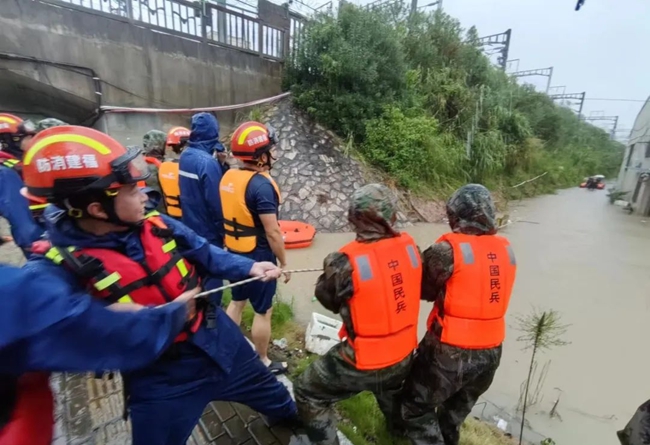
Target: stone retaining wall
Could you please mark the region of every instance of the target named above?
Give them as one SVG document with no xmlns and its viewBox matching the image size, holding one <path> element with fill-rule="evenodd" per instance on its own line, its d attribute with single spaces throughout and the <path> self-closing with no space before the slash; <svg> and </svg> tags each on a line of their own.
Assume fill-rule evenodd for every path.
<svg viewBox="0 0 650 445">
<path fill-rule="evenodd" d="M 283 201 L 280 218 L 307 222 L 322 232 L 350 231 L 347 215 L 350 197 L 353 191 L 366 183 L 379 181 L 371 172 L 359 162 L 345 153 L 342 143 L 333 133 L 314 123 L 301 112 L 292 106 L 290 99 L 284 99 L 266 112 L 263 121 L 272 125 L 276 130 L 280 139 L 278 150 L 279 158 L 271 173 L 281 189 Z M 399 226 L 409 225 L 411 221 L 402 210 L 398 215 Z"/>
</svg>

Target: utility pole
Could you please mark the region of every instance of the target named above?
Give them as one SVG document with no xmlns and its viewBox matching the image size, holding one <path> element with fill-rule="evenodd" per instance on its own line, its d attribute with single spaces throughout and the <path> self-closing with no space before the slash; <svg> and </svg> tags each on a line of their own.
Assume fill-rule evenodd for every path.
<svg viewBox="0 0 650 445">
<path fill-rule="evenodd" d="M 548 94 L 550 87 L 551 82 L 553 73 L 553 67 L 547 67 L 549 68 L 536 69 L 530 70 L 520 71 L 510 74 L 511 76 L 516 77 L 539 76 L 547 77 L 547 81 L 546 92 Z"/>
<path fill-rule="evenodd" d="M 548 92 L 554 91 L 557 90 L 562 89 L 561 93 L 560 92 L 554 93 L 556 94 L 565 94 L 566 88 L 566 86 L 553 86 L 549 88 Z"/>
<path fill-rule="evenodd" d="M 612 123 L 613 123 L 613 127 L 610 131 L 610 139 L 614 140 L 617 129 L 617 127 L 619 116 L 591 116 L 583 118 L 586 121 L 608 121 Z"/>
<path fill-rule="evenodd" d="M 579 106 L 577 113 L 580 118 L 581 116 L 583 107 L 586 93 L 582 92 L 583 93 L 577 93 L 557 94 L 548 96 L 553 100 L 561 100 L 576 101 L 580 101 Z M 575 109 L 571 108 L 574 111 L 576 111 Z"/>
<path fill-rule="evenodd" d="M 486 52 L 490 55 L 496 54 L 500 54 L 497 60 L 498 65 L 505 71 L 508 59 L 511 39 L 511 29 L 501 33 L 487 36 L 479 38 L 479 42 L 482 47 L 489 47 Z"/>
</svg>

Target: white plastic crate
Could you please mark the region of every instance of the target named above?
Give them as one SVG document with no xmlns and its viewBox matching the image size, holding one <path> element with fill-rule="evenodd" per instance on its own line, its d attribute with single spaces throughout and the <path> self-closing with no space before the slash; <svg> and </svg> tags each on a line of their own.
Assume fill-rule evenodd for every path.
<svg viewBox="0 0 650 445">
<path fill-rule="evenodd" d="M 305 346 L 307 351 L 321 355 L 324 355 L 330 348 L 339 343 L 338 333 L 342 325 L 341 321 L 313 312 L 306 331 Z"/>
</svg>

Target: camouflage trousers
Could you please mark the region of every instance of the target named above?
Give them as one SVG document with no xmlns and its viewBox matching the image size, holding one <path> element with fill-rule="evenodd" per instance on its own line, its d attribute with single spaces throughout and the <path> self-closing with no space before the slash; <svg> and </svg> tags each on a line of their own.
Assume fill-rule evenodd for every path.
<svg viewBox="0 0 650 445">
<path fill-rule="evenodd" d="M 650 444 L 650 400 L 648 400 L 639 407 L 624 429 L 617 432 L 618 437 L 621 445 L 646 445 Z"/>
<path fill-rule="evenodd" d="M 299 414 L 311 442 L 318 445 L 339 445 L 335 418 L 333 407 L 334 403 L 351 397 L 363 391 L 371 391 L 375 396 L 379 406 L 389 422 L 394 416 L 395 401 L 394 397 L 401 387 L 403 381 L 408 373 L 412 359 L 412 355 L 392 366 L 374 371 L 360 371 L 342 357 L 341 353 L 344 348 L 350 348 L 344 343 L 339 343 L 323 356 L 310 365 L 294 383 L 294 393 Z"/>
<path fill-rule="evenodd" d="M 400 416 L 394 420 L 394 425 L 406 435 L 414 445 L 458 445 L 459 439 L 460 427 L 478 399 L 490 386 L 500 361 L 502 347 L 480 350 L 469 350 L 442 344 L 434 333 L 427 332 L 419 346 L 410 372 L 404 383 L 403 389 L 397 396 L 398 409 L 395 413 Z"/>
</svg>

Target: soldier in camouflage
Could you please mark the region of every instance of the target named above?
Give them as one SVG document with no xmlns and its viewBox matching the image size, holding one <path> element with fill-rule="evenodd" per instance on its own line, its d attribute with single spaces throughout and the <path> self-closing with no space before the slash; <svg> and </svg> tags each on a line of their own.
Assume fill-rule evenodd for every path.
<svg viewBox="0 0 650 445">
<path fill-rule="evenodd" d="M 36 133 L 38 133 L 44 130 L 52 127 L 68 125 L 67 123 L 55 118 L 47 118 L 39 121 L 36 125 Z"/>
<path fill-rule="evenodd" d="M 618 438 L 621 444 L 622 445 L 646 445 L 650 444 L 650 399 L 641 405 L 637 410 L 624 429 L 617 432 Z"/>
<path fill-rule="evenodd" d="M 167 136 L 164 132 L 158 130 L 152 129 L 145 134 L 143 138 L 143 148 L 145 159 L 152 158 L 161 162 L 165 161 L 166 142 Z M 150 175 L 145 181 L 147 187 L 154 191 L 158 203 L 155 209 L 160 212 L 166 212 L 165 202 L 162 198 L 162 189 L 159 181 L 158 170 L 158 166 L 149 159 L 147 165 Z"/>
<path fill-rule="evenodd" d="M 470 349 L 450 345 L 441 341 L 442 327 L 438 321 L 429 322 L 428 331 L 420 343 L 411 370 L 397 399 L 401 418 L 396 418 L 394 424 L 401 432 L 407 435 L 414 445 L 458 445 L 460 427 L 478 399 L 490 386 L 500 361 L 501 345 L 485 349 Z M 458 189 L 448 201 L 446 209 L 452 233 L 483 236 L 496 234 L 495 206 L 488 190 L 480 184 L 469 184 Z M 447 285 L 454 272 L 454 251 L 448 241 L 438 241 L 423 252 L 422 300 L 435 302 L 435 307 L 444 309 Z"/>
<path fill-rule="evenodd" d="M 374 394 L 383 413 L 388 421 L 393 417 L 394 395 L 399 389 L 410 367 L 413 349 L 398 363 L 376 370 L 358 370 L 356 365 L 355 350 L 345 338 L 306 369 L 294 384 L 294 391 L 300 417 L 304 423 L 310 440 L 315 444 L 322 445 L 339 444 L 336 433 L 335 415 L 332 407 L 335 402 L 351 397 L 363 391 L 369 391 Z M 370 244 L 400 236 L 393 226 L 396 220 L 396 199 L 388 188 L 379 184 L 369 184 L 355 191 L 351 200 L 348 216 L 356 234 L 356 241 Z M 341 316 L 349 338 L 355 337 L 350 301 L 355 293 L 353 281 L 353 268 L 349 257 L 341 252 L 333 252 L 324 259 L 324 273 L 318 278 L 315 289 L 315 296 L 325 308 Z M 416 285 L 417 293 L 414 306 L 414 324 L 417 325 L 419 281 Z M 416 245 L 413 250 L 419 262 L 419 252 Z M 417 343 L 417 337 L 414 333 L 413 348 Z"/>
</svg>

